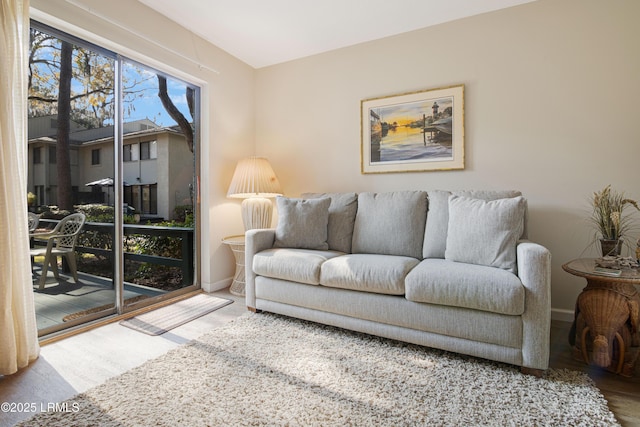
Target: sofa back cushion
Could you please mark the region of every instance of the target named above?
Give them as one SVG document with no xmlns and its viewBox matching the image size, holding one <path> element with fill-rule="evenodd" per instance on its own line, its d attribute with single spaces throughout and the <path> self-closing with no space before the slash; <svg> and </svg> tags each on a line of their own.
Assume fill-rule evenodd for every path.
<svg viewBox="0 0 640 427">
<path fill-rule="evenodd" d="M 422 191 L 401 191 L 397 192 L 377 193 L 359 193 L 358 198 L 358 207 L 354 227 L 352 249 L 353 253 L 384 254 L 389 255 L 406 256 L 420 259 L 422 254 L 422 246 L 426 219 L 427 205 L 427 193 Z"/>
<path fill-rule="evenodd" d="M 489 201 L 520 196 L 522 192 L 511 190 L 490 190 L 484 191 L 480 190 L 458 191 L 454 191 L 430 190 L 428 194 L 429 201 L 428 206 L 429 208 L 427 216 L 424 236 L 423 253 L 423 258 L 444 258 L 445 254 L 447 238 L 447 233 L 449 225 L 449 195 L 455 195 Z M 526 200 L 525 202 L 525 223 L 523 232 L 521 237 L 526 239 Z"/>
<path fill-rule="evenodd" d="M 329 249 L 347 253 L 351 253 L 353 231 L 357 208 L 357 193 L 305 193 L 300 197 L 307 198 L 330 198 L 331 200 L 328 212 L 328 230 L 327 241 Z"/>
</svg>

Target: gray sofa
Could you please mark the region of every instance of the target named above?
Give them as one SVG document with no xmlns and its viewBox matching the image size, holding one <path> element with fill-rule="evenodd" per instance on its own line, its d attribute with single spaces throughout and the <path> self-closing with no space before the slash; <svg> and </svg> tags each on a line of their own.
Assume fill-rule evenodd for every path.
<svg viewBox="0 0 640 427">
<path fill-rule="evenodd" d="M 548 368 L 550 316 L 550 252 L 542 246 L 527 240 L 527 202 L 517 191 L 462 191 L 454 192 L 434 190 L 367 193 L 304 194 L 300 199 L 277 198 L 278 222 L 276 229 L 249 230 L 246 235 L 246 302 L 249 310 L 272 312 L 375 335 L 520 366 L 526 372 L 539 374 Z"/>
</svg>

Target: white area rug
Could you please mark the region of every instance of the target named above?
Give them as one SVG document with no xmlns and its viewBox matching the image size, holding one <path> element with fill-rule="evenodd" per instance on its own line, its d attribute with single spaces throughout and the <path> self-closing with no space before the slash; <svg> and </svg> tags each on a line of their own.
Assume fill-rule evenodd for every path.
<svg viewBox="0 0 640 427">
<path fill-rule="evenodd" d="M 149 335 L 160 335 L 170 330 L 193 320 L 232 303 L 233 301 L 202 293 L 194 296 L 128 319 L 121 321 L 119 324 Z"/>
<path fill-rule="evenodd" d="M 68 411 L 41 414 L 21 425 L 72 426 L 434 426 L 609 426 L 618 425 L 600 392 L 585 374 L 564 370 L 550 370 L 546 379 L 523 375 L 514 367 L 377 338 L 269 314 L 247 314 L 223 327 L 69 400 L 64 406 Z"/>
</svg>

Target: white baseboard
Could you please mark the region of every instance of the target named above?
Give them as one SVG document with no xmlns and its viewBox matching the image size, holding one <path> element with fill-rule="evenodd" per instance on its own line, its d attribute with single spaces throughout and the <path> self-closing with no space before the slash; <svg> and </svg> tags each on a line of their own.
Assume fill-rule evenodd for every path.
<svg viewBox="0 0 640 427">
<path fill-rule="evenodd" d="M 202 290 L 206 292 L 213 292 L 221 290 L 230 287 L 231 284 L 234 278 L 230 277 L 213 283 L 203 283 L 201 286 Z"/>
<path fill-rule="evenodd" d="M 570 310 L 562 309 L 556 309 L 552 308 L 551 312 L 551 316 L 552 320 L 562 321 L 571 323 L 574 319 L 574 311 Z"/>
</svg>

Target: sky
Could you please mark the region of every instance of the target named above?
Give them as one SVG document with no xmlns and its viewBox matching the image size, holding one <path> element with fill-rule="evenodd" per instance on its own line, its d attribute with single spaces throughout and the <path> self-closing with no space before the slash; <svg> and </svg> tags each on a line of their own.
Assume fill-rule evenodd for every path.
<svg viewBox="0 0 640 427">
<path fill-rule="evenodd" d="M 158 95 L 157 71 L 125 59 L 122 64 L 123 89 L 125 93 L 124 118 L 125 122 L 148 118 L 160 126 L 172 126 L 176 124 L 163 107 Z M 114 88 L 114 69 L 115 59 L 87 47 L 81 49 L 74 45 L 72 60 L 74 77 L 72 81 L 72 96 L 89 92 L 90 98 L 83 98 L 76 104 L 76 108 L 95 108 L 98 112 L 103 104 L 113 104 L 113 89 L 108 94 L 95 88 Z M 47 39 L 47 34 L 39 30 L 35 39 L 37 48 L 33 52 L 33 60 L 30 64 L 30 73 L 34 95 L 46 98 L 57 98 L 58 77 L 60 72 L 60 40 L 54 37 Z M 186 98 L 186 84 L 180 80 L 167 77 L 168 93 L 174 104 L 189 121 L 193 121 L 188 108 Z M 113 119 L 106 119 L 103 124 L 108 125 L 113 123 Z"/>
<path fill-rule="evenodd" d="M 136 91 L 141 90 L 140 95 L 133 103 L 134 110 L 125 109 L 125 121 L 141 120 L 147 118 L 153 121 L 160 126 L 173 126 L 177 123 L 171 118 L 162 105 L 158 95 L 158 87 L 156 75 L 146 70 L 137 69 L 141 72 L 138 79 L 144 81 L 136 87 Z M 170 97 L 175 105 L 189 121 L 193 120 L 189 111 L 186 98 L 186 84 L 178 80 L 169 78 L 167 80 L 167 89 Z M 129 72 L 135 72 L 132 68 Z"/>
<path fill-rule="evenodd" d="M 417 120 L 422 119 L 422 115 L 431 116 L 433 112 L 432 107 L 435 101 L 438 105 L 438 112 L 440 113 L 452 105 L 453 97 L 446 97 L 444 98 L 437 98 L 408 103 L 404 103 L 376 108 L 374 110 L 380 117 L 381 121 L 389 123 L 397 122 L 398 125 L 406 125 Z"/>
</svg>

